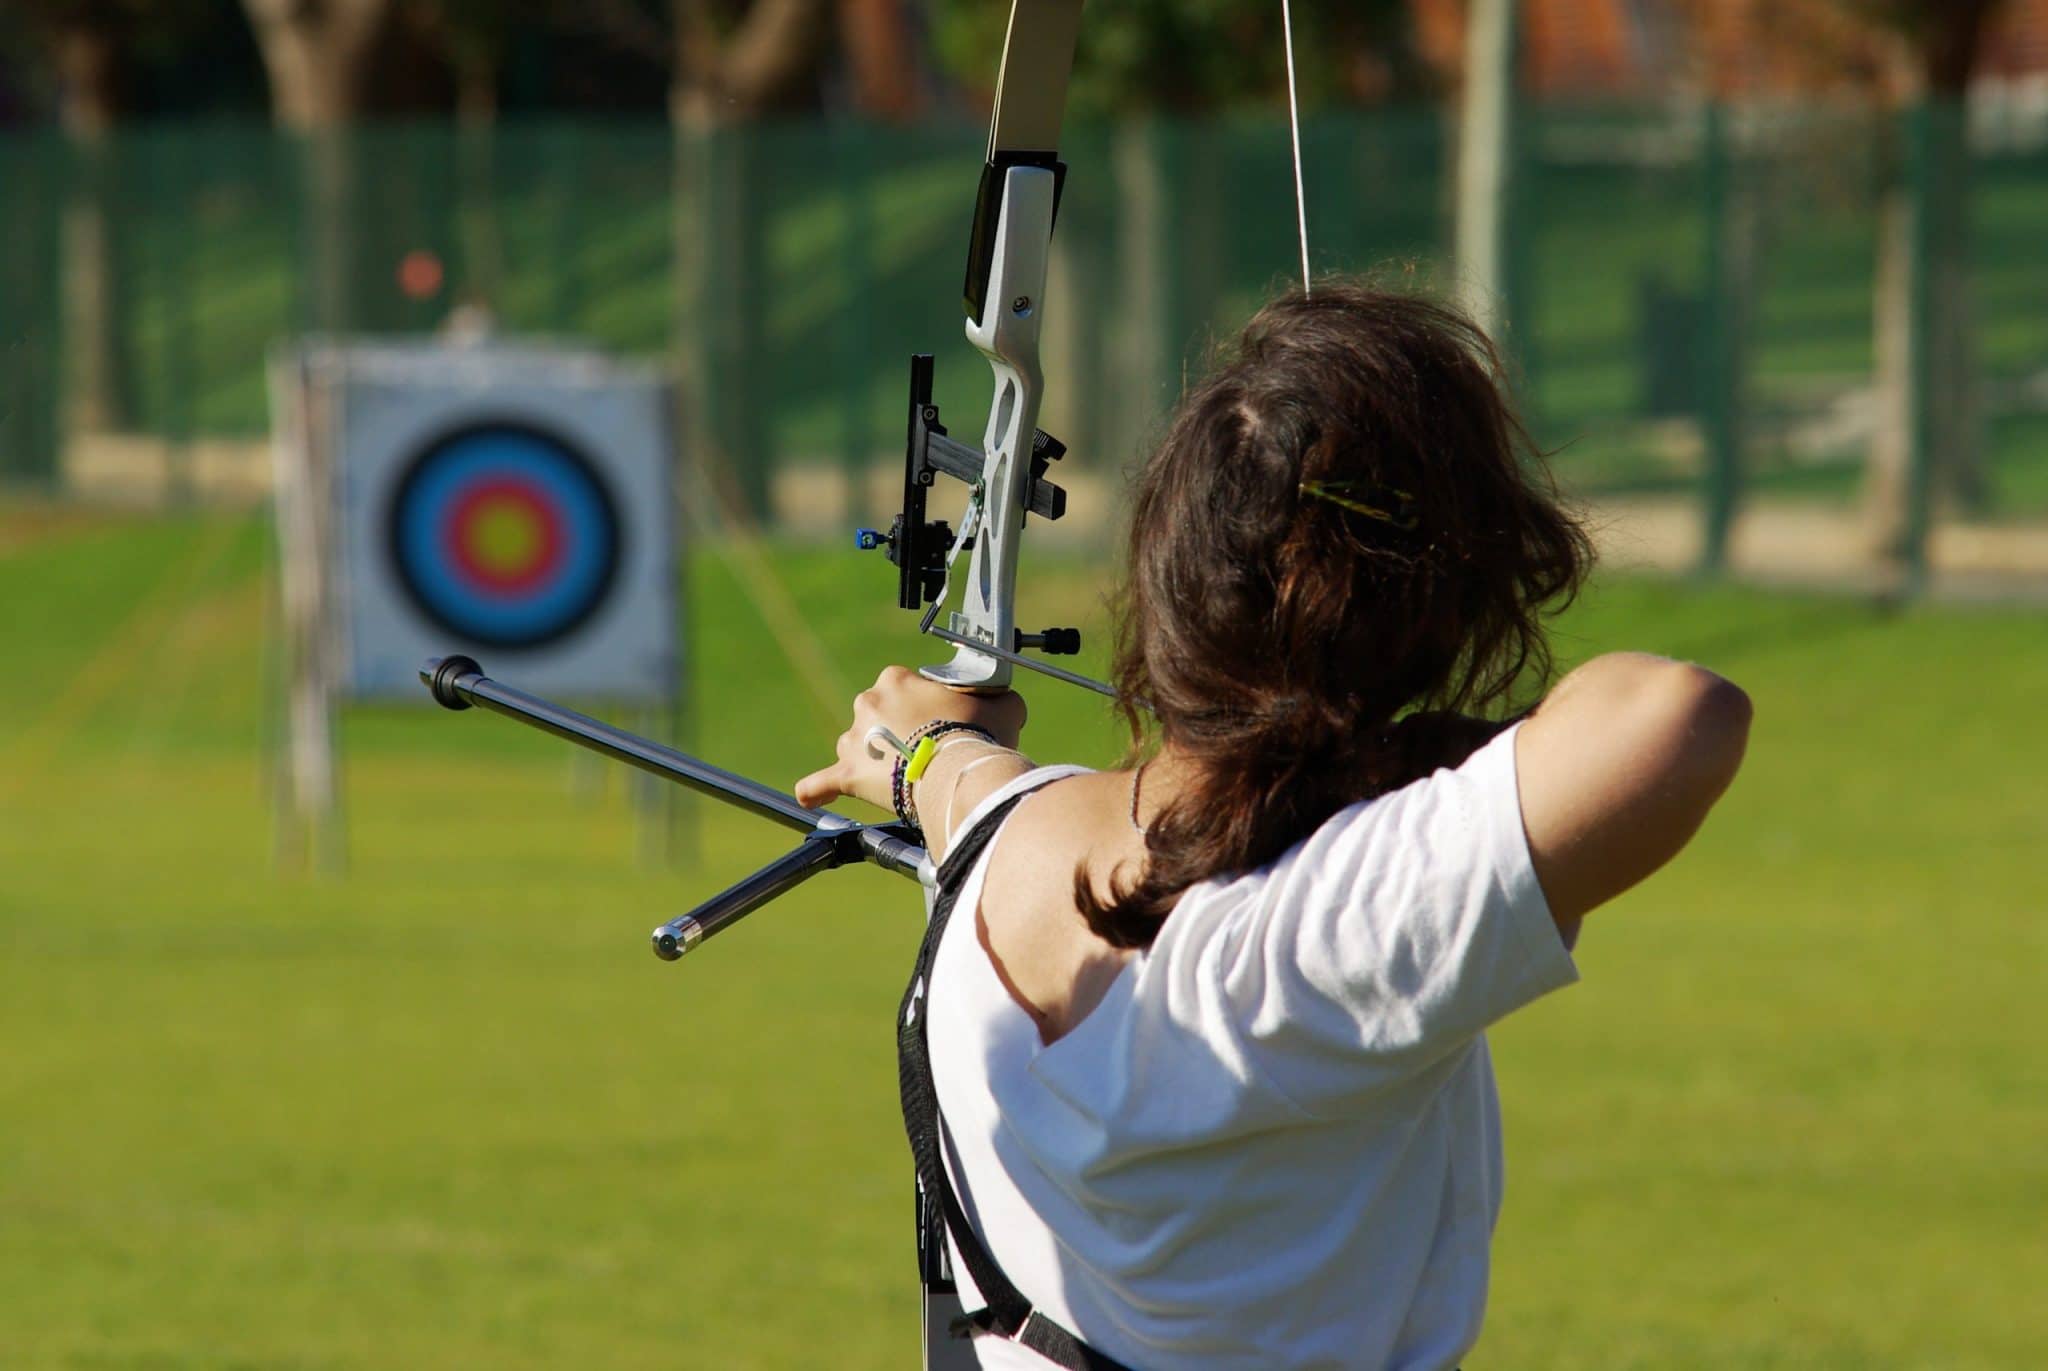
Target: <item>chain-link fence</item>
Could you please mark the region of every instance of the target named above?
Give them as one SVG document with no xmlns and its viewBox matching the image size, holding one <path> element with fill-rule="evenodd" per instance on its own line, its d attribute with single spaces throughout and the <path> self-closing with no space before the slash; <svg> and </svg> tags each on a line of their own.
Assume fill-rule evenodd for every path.
<svg viewBox="0 0 2048 1371">
<path fill-rule="evenodd" d="M 298 332 L 512 332 L 575 336 L 630 354 L 673 353 L 692 379 L 688 433 L 738 504 L 785 518 L 824 477 L 863 479 L 899 442 L 906 354 L 940 351 L 939 395 L 963 416 L 981 403 L 986 378 L 956 343 L 960 267 L 981 135 L 969 126 L 882 128 L 818 122 L 744 127 L 681 140 L 665 126 L 561 120 L 468 133 L 445 125 L 382 127 L 311 141 L 245 125 L 142 128 L 87 145 L 40 133 L 1 137 L 0 468 L 8 482 L 71 492 L 130 482 L 168 499 L 260 486 L 264 347 Z M 2048 514 L 2048 118 L 2002 111 L 1702 108 L 1526 111 L 1515 132 L 1503 332 L 1534 427 L 1567 484 L 1587 496 L 1682 505 L 1703 558 L 1714 558 L 1737 512 L 1782 504 L 1856 517 L 1890 470 L 1907 500 L 1977 521 Z M 1108 477 L 1135 453 L 1207 346 L 1294 274 L 1292 181 L 1285 128 L 1271 121 L 1160 121 L 1081 128 L 1071 137 L 1048 336 L 1048 426 L 1070 443 L 1078 470 Z M 1303 130 L 1311 244 L 1319 270 L 1383 270 L 1447 287 L 1455 126 L 1427 107 L 1330 115 Z"/>
</svg>

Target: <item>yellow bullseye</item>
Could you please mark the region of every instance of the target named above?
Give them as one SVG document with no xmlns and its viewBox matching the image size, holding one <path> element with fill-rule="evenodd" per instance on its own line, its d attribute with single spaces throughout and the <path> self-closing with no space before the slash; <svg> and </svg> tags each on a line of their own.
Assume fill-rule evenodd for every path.
<svg viewBox="0 0 2048 1371">
<path fill-rule="evenodd" d="M 545 531 L 535 510 L 515 498 L 496 497 L 486 499 L 476 511 L 470 527 L 471 554 L 479 566 L 488 572 L 506 576 L 515 575 L 527 569 L 540 554 L 545 540 Z"/>
</svg>

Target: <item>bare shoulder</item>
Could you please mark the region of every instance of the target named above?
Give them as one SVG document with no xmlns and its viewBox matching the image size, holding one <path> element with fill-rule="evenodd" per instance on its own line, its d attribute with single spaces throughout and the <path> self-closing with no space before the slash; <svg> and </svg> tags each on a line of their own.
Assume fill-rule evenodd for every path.
<svg viewBox="0 0 2048 1371">
<path fill-rule="evenodd" d="M 1129 782 L 1123 774 L 1088 772 L 1051 781 L 1031 793 L 1013 814 L 991 859 L 989 890 L 1024 897 L 1015 903 L 1043 906 L 1042 894 L 1054 893 L 1069 905 L 1076 865 L 1099 856 L 1107 838 L 1120 848 L 1125 807 Z"/>
<path fill-rule="evenodd" d="M 1041 839 L 1056 839 L 1064 835 L 1085 835 L 1097 829 L 1105 806 L 1113 806 L 1117 795 L 1128 801 L 1129 779 L 1125 773 L 1086 771 L 1049 781 L 1037 788 L 1017 810 L 1010 831 L 1034 834 Z"/>
<path fill-rule="evenodd" d="M 1121 773 L 1087 773 L 1050 782 L 1018 807 L 993 850 L 977 916 L 978 933 L 985 951 L 1010 995 L 1037 1023 L 1043 1042 L 1055 1041 L 1095 1007 L 1125 957 L 1092 934 L 1073 903 L 1074 874 L 1085 866 L 1102 886 L 1120 860 L 1140 860 L 1143 849 L 1127 822 L 1128 778 Z"/>
</svg>

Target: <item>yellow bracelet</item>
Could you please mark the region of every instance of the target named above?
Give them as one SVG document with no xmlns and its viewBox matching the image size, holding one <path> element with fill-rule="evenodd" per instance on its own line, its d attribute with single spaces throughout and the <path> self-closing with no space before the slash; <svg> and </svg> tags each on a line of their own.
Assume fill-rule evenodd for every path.
<svg viewBox="0 0 2048 1371">
<path fill-rule="evenodd" d="M 908 755 L 904 775 L 906 783 L 914 784 L 919 781 L 938 751 L 935 739 L 930 736 L 920 738 Z"/>
</svg>

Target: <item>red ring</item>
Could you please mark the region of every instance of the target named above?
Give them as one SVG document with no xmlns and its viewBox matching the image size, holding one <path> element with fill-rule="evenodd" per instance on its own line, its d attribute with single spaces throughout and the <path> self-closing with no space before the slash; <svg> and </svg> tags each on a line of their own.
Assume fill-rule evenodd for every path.
<svg viewBox="0 0 2048 1371">
<path fill-rule="evenodd" d="M 513 477 L 494 477 L 478 481 L 451 503 L 442 531 L 444 544 L 450 548 L 456 570 L 473 588 L 485 594 L 508 598 L 528 594 L 555 574 L 563 559 L 565 542 L 561 521 L 552 504 L 529 484 Z M 509 572 L 482 562 L 472 539 L 474 521 L 487 501 L 510 500 L 536 520 L 542 533 L 540 547 L 524 566 Z"/>
</svg>

